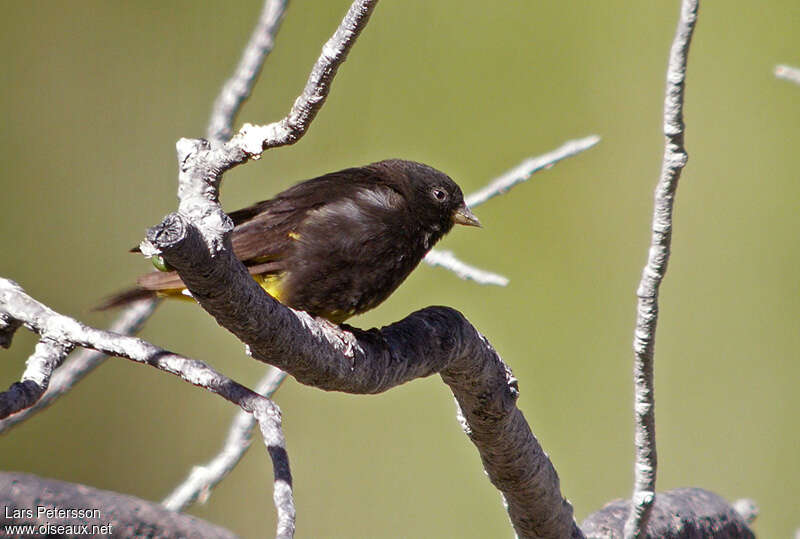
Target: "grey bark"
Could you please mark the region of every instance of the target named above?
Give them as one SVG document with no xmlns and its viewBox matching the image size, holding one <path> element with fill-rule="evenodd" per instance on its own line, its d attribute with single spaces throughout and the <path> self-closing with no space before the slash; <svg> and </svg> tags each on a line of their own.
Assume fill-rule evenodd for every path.
<svg viewBox="0 0 800 539">
<path fill-rule="evenodd" d="M 6 525 L 43 525 L 88 526 L 90 531 L 93 525 L 102 526 L 110 524 L 114 538 L 138 538 L 147 537 L 178 538 L 195 537 L 231 539 L 236 536 L 227 530 L 193 517 L 166 510 L 158 504 L 118 493 L 50 479 L 44 479 L 25 473 L 0 472 L 0 527 L 0 533 L 4 533 Z M 89 509 L 100 509 L 99 519 L 92 514 L 87 517 L 53 518 L 38 514 L 38 506 L 49 508 L 84 510 Z M 66 536 L 53 533 L 49 536 Z M 32 511 L 32 516 L 28 516 L 27 511 Z"/>
</svg>

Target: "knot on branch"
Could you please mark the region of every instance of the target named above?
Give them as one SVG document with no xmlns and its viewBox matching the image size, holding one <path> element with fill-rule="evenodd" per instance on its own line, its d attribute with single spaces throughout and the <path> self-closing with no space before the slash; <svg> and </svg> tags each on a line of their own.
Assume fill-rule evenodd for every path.
<svg viewBox="0 0 800 539">
<path fill-rule="evenodd" d="M 179 212 L 170 213 L 157 225 L 147 230 L 146 240 L 141 247 L 142 252 L 147 256 L 159 254 L 173 267 L 177 269 L 208 262 L 222 251 L 230 251 L 229 235 L 233 228 L 233 223 L 221 210 L 211 212 L 199 219 L 192 219 Z"/>
<path fill-rule="evenodd" d="M 164 217 L 161 223 L 148 229 L 146 235 L 146 239 L 152 247 L 154 247 L 157 253 L 172 250 L 187 238 L 191 225 L 179 213 L 171 213 Z"/>
</svg>

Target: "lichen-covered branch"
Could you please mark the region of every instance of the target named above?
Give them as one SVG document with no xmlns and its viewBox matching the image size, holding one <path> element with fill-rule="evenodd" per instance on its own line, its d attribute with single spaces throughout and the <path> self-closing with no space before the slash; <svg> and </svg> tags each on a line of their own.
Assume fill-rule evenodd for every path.
<svg viewBox="0 0 800 539">
<path fill-rule="evenodd" d="M 126 358 L 178 376 L 183 380 L 218 394 L 254 416 L 258 423 L 274 469 L 274 495 L 278 516 L 278 537 L 287 538 L 293 536 L 295 513 L 291 489 L 291 477 L 281 424 L 280 411 L 274 403 L 228 378 L 204 363 L 174 354 L 140 339 L 91 328 L 71 318 L 59 314 L 32 298 L 13 281 L 0 278 L 0 316 L 5 322 L 0 332 L 10 345 L 14 330 L 23 325 L 40 336 L 42 344 L 65 350 L 80 346 L 93 349 L 104 354 Z M 0 401 L 5 405 L 0 411 L 0 419 L 19 406 L 14 399 L 27 403 L 25 393 L 21 397 L 16 384 L 8 391 L 0 394 Z M 39 381 L 48 377 L 52 369 L 47 360 L 35 363 L 31 362 L 26 373 L 28 380 L 44 385 Z"/>
<path fill-rule="evenodd" d="M 251 445 L 253 429 L 256 423 L 255 419 L 251 414 L 240 410 L 235 416 L 222 449 L 208 464 L 195 466 L 188 477 L 162 502 L 163 507 L 175 511 L 182 511 L 199 499 L 203 504 L 212 491 L 233 469 L 239 462 Z M 269 399 L 286 377 L 285 373 L 273 366 L 256 387 L 255 392 Z"/>
<path fill-rule="evenodd" d="M 226 81 L 214 103 L 207 130 L 207 138 L 214 143 L 222 143 L 228 141 L 233 133 L 232 126 L 236 116 L 244 102 L 250 95 L 266 58 L 273 49 L 276 36 L 288 5 L 288 0 L 266 0 L 256 26 L 243 52 L 242 57 L 231 78 Z"/>
<path fill-rule="evenodd" d="M 460 260 L 450 251 L 442 251 L 433 249 L 425 256 L 424 260 L 427 264 L 433 267 L 442 267 L 454 273 L 460 278 L 466 280 L 470 280 L 482 285 L 489 285 L 506 286 L 509 281 L 507 277 L 472 266 Z"/>
<path fill-rule="evenodd" d="M 332 37 L 325 43 L 302 92 L 295 101 L 288 115 L 279 121 L 266 125 L 257 125 L 245 124 L 242 128 L 220 152 L 214 159 L 227 169 L 242 163 L 251 157 L 258 157 L 266 149 L 292 144 L 298 141 L 305 133 L 326 99 L 337 71 L 365 26 L 378 0 L 355 0 Z"/>
<path fill-rule="evenodd" d="M 508 192 L 512 187 L 529 179 L 536 172 L 550 168 L 563 159 L 576 155 L 596 145 L 600 140 L 599 136 L 593 135 L 582 139 L 565 142 L 561 147 L 545 154 L 527 159 L 502 175 L 494 179 L 485 187 L 464 198 L 468 206 L 473 207 L 484 203 L 498 195 Z M 483 285 L 506 286 L 509 282 L 507 278 L 501 275 L 472 266 L 460 260 L 451 252 L 432 249 L 424 259 L 429 266 L 442 267 L 453 272 L 461 279 L 470 280 Z"/>
<path fill-rule="evenodd" d="M 648 257 L 637 292 L 637 315 L 633 346 L 635 354 L 634 365 L 634 401 L 636 458 L 632 508 L 625 529 L 625 538 L 638 538 L 646 535 L 649 514 L 655 497 L 657 459 L 655 433 L 653 361 L 658 313 L 658 291 L 667 269 L 670 252 L 674 200 L 680 174 L 688 158 L 684 145 L 683 103 L 688 52 L 698 12 L 699 0 L 682 0 L 680 16 L 669 59 L 664 115 L 665 148 L 661 173 L 655 192 L 651 242 Z"/>
<path fill-rule="evenodd" d="M 560 161 L 589 149 L 594 146 L 601 140 L 596 134 L 580 139 L 568 141 L 558 148 L 545 154 L 527 159 L 515 167 L 496 178 L 483 188 L 465 197 L 466 204 L 472 208 L 484 203 L 498 195 L 508 192 L 512 187 L 529 179 L 534 173 L 551 168 Z"/>
<path fill-rule="evenodd" d="M 71 390 L 73 386 L 103 362 L 109 356 L 90 349 L 81 349 L 70 356 L 52 375 L 46 388 L 40 388 L 47 391 L 36 400 L 28 406 L 0 420 L 0 433 L 1 433 L 22 422 L 53 403 L 57 398 Z M 126 335 L 135 334 L 154 311 L 160 300 L 152 299 L 146 299 L 134 303 L 122 311 L 109 327 L 109 331 Z"/>
</svg>

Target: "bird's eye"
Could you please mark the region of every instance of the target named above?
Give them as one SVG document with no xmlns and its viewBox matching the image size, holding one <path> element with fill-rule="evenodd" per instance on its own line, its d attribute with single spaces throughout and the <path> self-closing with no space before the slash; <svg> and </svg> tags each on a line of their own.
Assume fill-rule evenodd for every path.
<svg viewBox="0 0 800 539">
<path fill-rule="evenodd" d="M 433 196 L 439 201 L 442 202 L 446 200 L 447 198 L 447 194 L 444 190 L 437 188 L 435 188 L 432 192 Z"/>
</svg>

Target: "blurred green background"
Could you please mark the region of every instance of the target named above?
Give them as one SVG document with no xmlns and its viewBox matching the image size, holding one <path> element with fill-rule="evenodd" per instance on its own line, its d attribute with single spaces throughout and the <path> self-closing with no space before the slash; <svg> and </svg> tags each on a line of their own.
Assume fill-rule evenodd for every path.
<svg viewBox="0 0 800 539">
<path fill-rule="evenodd" d="M 475 0 L 383 0 L 340 72 L 327 103 L 306 137 L 294 147 L 275 150 L 225 176 L 224 207 L 235 209 L 326 171 L 394 156 L 424 161 L 451 174 L 468 193 L 526 157 L 551 150 L 568 139 L 599 133 L 602 143 L 478 209 L 484 230 L 458 229 L 440 244 L 468 262 L 509 276 L 508 288 L 482 287 L 423 264 L 385 305 L 353 322 L 363 327 L 388 324 L 425 305 L 446 304 L 461 310 L 489 338 L 520 379 L 522 409 L 556 467 L 579 520 L 614 498 L 630 496 L 632 480 L 631 344 L 637 285 L 647 253 L 652 197 L 664 147 L 661 131 L 665 69 L 680 2 L 482 2 Z M 664 285 L 656 354 L 659 490 L 699 485 L 732 500 L 752 496 L 762 508 L 754 529 L 763 537 L 788 537 L 799 524 L 800 475 L 798 285 L 800 89 L 771 75 L 775 63 L 800 64 L 800 4 L 794 0 L 753 1 L 704 2 L 690 56 L 685 117 L 690 160 L 678 190 L 673 255 Z M 2 175 L 0 276 L 16 280 L 41 302 L 93 325 L 105 326 L 111 315 L 88 311 L 97 300 L 131 281 L 150 264 L 125 251 L 176 205 L 175 140 L 204 134 L 210 104 L 239 57 L 262 3 L 258 0 L 229 3 L 180 1 L 3 3 L 0 43 L 6 52 L 0 90 Z M 326 393 L 288 381 L 279 394 L 296 486 L 299 537 L 511 537 L 499 495 L 484 476 L 477 453 L 457 425 L 451 394 L 436 376 L 371 397 Z M 114 358 L 46 412 L 0 437 L 1 466 L 160 500 L 197 464 L 217 452 L 235 409 L 223 400 L 149 368 Z M 347 0 L 294 0 L 252 99 L 237 122 L 267 123 L 285 115 L 324 43 L 350 4 Z M 244 356 L 242 346 L 197 307 L 182 303 L 164 305 L 148 324 L 142 337 L 168 348 L 209 362 L 239 380 L 253 385 L 266 369 Z M 195 514 L 250 538 L 272 533 L 271 466 L 259 441 L 240 465 Z M 35 339 L 22 330 L 0 362 L 3 388 L 18 378 Z"/>
</svg>

